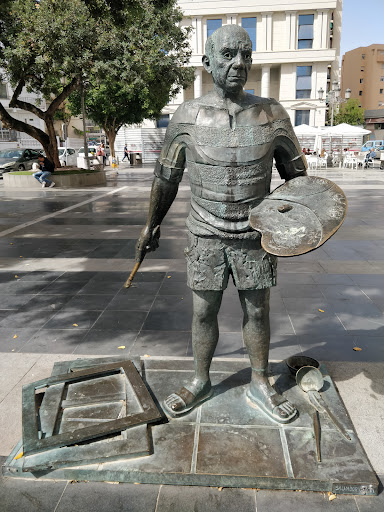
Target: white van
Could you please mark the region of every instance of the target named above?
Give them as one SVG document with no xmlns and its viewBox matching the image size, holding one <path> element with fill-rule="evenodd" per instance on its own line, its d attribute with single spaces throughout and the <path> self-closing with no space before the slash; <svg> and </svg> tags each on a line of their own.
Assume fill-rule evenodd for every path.
<svg viewBox="0 0 384 512">
<path fill-rule="evenodd" d="M 76 165 L 77 159 L 76 150 L 73 148 L 58 147 L 59 156 L 59 160 L 62 166 L 71 165 L 77 166 Z"/>
<path fill-rule="evenodd" d="M 364 152 L 369 151 L 372 149 L 377 148 L 384 145 L 384 140 L 369 140 L 363 145 L 361 151 Z"/>
</svg>

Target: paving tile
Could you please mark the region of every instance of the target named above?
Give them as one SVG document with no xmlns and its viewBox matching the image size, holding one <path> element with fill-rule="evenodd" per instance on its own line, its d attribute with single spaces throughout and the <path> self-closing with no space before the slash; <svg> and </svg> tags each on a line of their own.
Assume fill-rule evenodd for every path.
<svg viewBox="0 0 384 512">
<path fill-rule="evenodd" d="M 185 281 L 178 281 L 170 279 L 165 278 L 160 288 L 159 293 L 161 295 L 178 295 L 182 296 L 190 294 L 190 290 L 187 285 Z"/>
<path fill-rule="evenodd" d="M 346 330 L 350 335 L 359 336 L 371 336 L 376 337 L 384 335 L 384 313 L 376 316 L 365 316 L 362 314 L 360 315 L 356 314 L 356 315 L 345 313 L 339 313 L 338 316 L 340 320 L 344 326 Z"/>
<path fill-rule="evenodd" d="M 70 354 L 73 352 L 85 335 L 85 330 L 63 329 L 47 329 L 45 330 L 41 330 L 34 335 L 32 337 L 27 343 L 20 348 L 19 352 L 30 353 Z"/>
<path fill-rule="evenodd" d="M 30 328 L 37 328 L 41 327 L 49 321 L 56 313 L 55 311 L 46 308 L 43 310 L 38 310 L 12 311 L 7 317 L 0 322 L 0 327 L 4 327 L 9 328 L 13 327 Z"/>
<path fill-rule="evenodd" d="M 57 282 L 56 281 L 44 287 L 44 293 L 49 294 L 59 294 L 68 295 L 72 294 L 73 295 L 77 293 L 78 291 L 84 287 L 84 282 L 70 282 L 72 281 L 66 282 L 67 281 Z"/>
<path fill-rule="evenodd" d="M 55 512 L 73 512 L 73 510 L 103 511 L 112 510 L 123 512 L 155 512 L 157 499 L 160 486 L 144 484 L 140 485 L 128 484 L 111 485 L 104 482 L 81 482 L 68 485 L 58 506 Z"/>
<path fill-rule="evenodd" d="M 318 314 L 319 309 L 329 312 L 330 310 L 330 304 L 326 299 L 322 298 L 283 298 L 283 303 L 289 315 L 302 314 Z M 274 312 L 272 308 L 271 307 L 271 311 Z"/>
<path fill-rule="evenodd" d="M 96 275 L 96 272 L 90 271 L 80 271 L 78 272 L 65 272 L 60 275 L 56 281 L 57 283 L 68 282 L 87 282 L 91 279 Z"/>
<path fill-rule="evenodd" d="M 290 314 L 290 318 L 292 322 L 295 334 L 302 334 L 314 332 L 325 334 L 332 334 L 336 333 L 345 334 L 345 330 L 342 323 L 336 315 L 332 314 L 325 314 L 320 312 L 317 314 Z"/>
<path fill-rule="evenodd" d="M 234 426 L 220 425 L 209 426 L 201 425 L 199 439 L 199 449 L 197 459 L 197 473 L 202 474 L 242 475 L 254 476 L 287 477 L 286 469 L 281 462 L 284 458 L 278 426 L 274 429 L 261 426 L 253 429 L 242 428 Z M 234 444 L 237 446 L 234 451 Z"/>
<path fill-rule="evenodd" d="M 349 285 L 338 285 L 319 285 L 319 289 L 322 293 L 326 299 L 334 298 L 337 299 L 362 299 L 366 298 L 363 291 L 357 286 Z"/>
<path fill-rule="evenodd" d="M 18 272 L 17 274 L 21 279 L 23 281 L 40 281 L 40 282 L 44 281 L 48 283 L 48 282 L 52 282 L 56 280 L 61 276 L 63 275 L 63 272 L 59 271 L 33 271 L 21 276 Z"/>
<path fill-rule="evenodd" d="M 24 281 L 20 279 L 10 283 L 1 283 L 1 292 L 4 294 L 28 294 L 26 295 L 36 294 L 47 287 L 50 284 L 46 282 L 34 281 Z"/>
<path fill-rule="evenodd" d="M 255 506 L 256 502 L 255 491 L 250 489 L 233 489 L 227 488 L 221 489 L 208 487 L 162 486 L 160 492 L 156 512 L 239 512 L 256 512 Z"/>
<path fill-rule="evenodd" d="M 46 482 L 32 481 L 24 479 L 4 478 L 0 478 L 0 506 L 1 512 L 13 512 L 17 510 L 19 512 L 54 512 L 56 506 L 59 501 L 67 483 L 66 481 L 56 482 Z"/>
<path fill-rule="evenodd" d="M 116 298 L 123 296 L 124 297 L 128 297 L 132 299 L 136 299 L 137 297 L 146 296 L 150 296 L 154 298 L 157 294 L 161 284 L 162 283 L 157 281 L 155 282 L 142 282 L 134 282 L 130 288 L 122 288 L 119 292 Z"/>
<path fill-rule="evenodd" d="M 314 274 L 312 277 L 315 283 L 325 285 L 353 285 L 354 283 L 353 277 L 343 274 Z"/>
<path fill-rule="evenodd" d="M 144 355 L 157 356 L 187 356 L 187 350 L 190 345 L 191 335 L 190 331 L 148 331 L 142 330 L 130 350 L 129 355 L 131 356 L 135 355 L 140 356 Z"/>
<path fill-rule="evenodd" d="M 75 353 L 86 355 L 117 355 L 115 354 L 127 355 L 138 334 L 138 331 L 118 330 L 103 330 L 91 329 L 79 343 L 75 350 Z M 137 354 L 143 356 L 145 352 Z M 117 347 L 124 347 L 124 349 L 120 349 Z"/>
<path fill-rule="evenodd" d="M 110 303 L 113 295 L 87 295 L 76 295 L 68 302 L 65 305 L 64 311 L 90 310 L 103 311 Z"/>
<path fill-rule="evenodd" d="M 18 352 L 21 347 L 30 340 L 33 335 L 38 331 L 38 328 L 35 329 L 25 328 L 10 327 L 8 328 L 0 327 L 0 351 L 3 352 L 12 352 L 10 351 Z M 13 336 L 17 336 L 16 338 Z"/>
<path fill-rule="evenodd" d="M 160 295 L 156 296 L 153 302 L 151 309 L 152 312 L 169 312 L 186 311 L 190 312 L 192 309 L 192 291 L 185 296 L 177 295 Z"/>
<path fill-rule="evenodd" d="M 123 278 L 120 282 L 116 281 L 95 281 L 93 277 L 86 285 L 81 284 L 77 293 L 86 295 L 97 294 L 115 295 L 122 288 L 124 283 Z"/>
<path fill-rule="evenodd" d="M 93 326 L 94 329 L 101 330 L 111 330 L 109 329 L 138 331 L 142 326 L 145 319 L 147 315 L 147 313 L 143 311 L 112 311 L 108 310 L 103 312 Z"/>
<path fill-rule="evenodd" d="M 349 496 L 344 496 L 338 495 L 336 499 L 331 502 L 327 493 L 302 492 L 284 491 L 269 491 L 263 490 L 257 492 L 256 496 L 257 508 L 257 512 L 285 512 L 289 511 L 302 512 L 306 512 L 310 511 L 317 512 L 326 512 L 330 511 L 337 512 L 359 512 L 353 497 Z"/>
<path fill-rule="evenodd" d="M 16 310 L 36 296 L 33 294 L 22 294 L 16 295 L 4 294 L 0 294 L 0 305 L 1 309 L 9 309 Z M 2 291 L 1 286 L 0 287 L 0 291 Z"/>
<path fill-rule="evenodd" d="M 32 297 L 28 302 L 20 307 L 18 311 L 25 311 L 40 310 L 41 312 L 48 311 L 59 311 L 72 299 L 73 295 L 54 295 L 42 293 Z"/>
<path fill-rule="evenodd" d="M 189 312 L 180 311 L 172 312 L 154 312 L 150 311 L 144 323 L 142 328 L 144 331 L 151 330 L 151 331 L 156 330 L 165 330 L 167 331 L 172 330 L 183 331 L 187 331 L 191 329 L 192 315 L 191 309 Z"/>
<path fill-rule="evenodd" d="M 282 298 L 316 298 L 320 300 L 324 298 L 321 292 L 316 284 L 311 285 L 301 284 L 287 284 L 279 286 L 279 290 Z"/>
<path fill-rule="evenodd" d="M 102 311 L 76 310 L 68 309 L 64 308 L 59 312 L 44 325 L 43 329 L 49 330 L 50 329 L 69 329 L 73 330 L 82 329 L 90 329 L 99 317 Z"/>
<path fill-rule="evenodd" d="M 145 311 L 147 312 L 151 309 L 154 299 L 155 298 L 149 295 L 144 295 L 140 297 L 134 298 L 130 296 L 119 294 L 111 300 L 107 306 L 106 310 L 135 311 Z M 97 295 L 93 297 L 98 297 Z"/>
</svg>

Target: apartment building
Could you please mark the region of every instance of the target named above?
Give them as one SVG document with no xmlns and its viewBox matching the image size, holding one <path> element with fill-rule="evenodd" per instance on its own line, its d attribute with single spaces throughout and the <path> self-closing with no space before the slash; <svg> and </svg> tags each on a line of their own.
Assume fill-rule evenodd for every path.
<svg viewBox="0 0 384 512">
<path fill-rule="evenodd" d="M 296 0 L 288 1 L 264 0 L 260 2 L 252 0 L 179 0 L 179 4 L 185 15 L 181 25 L 192 26 L 191 40 L 192 57 L 189 65 L 195 67 L 195 80 L 193 86 L 184 90 L 163 109 L 163 116 L 157 123 L 145 122 L 141 128 L 121 128 L 116 143 L 120 151 L 126 142 L 132 151 L 143 152 L 143 161 L 151 161 L 159 154 L 165 129 L 176 108 L 184 101 L 198 97 L 209 92 L 213 86 L 211 77 L 202 67 L 202 59 L 207 38 L 218 28 L 227 24 L 236 24 L 242 26 L 248 31 L 253 44 L 252 67 L 246 86 L 246 91 L 259 96 L 276 98 L 287 109 L 293 125 L 308 124 L 312 126 L 324 126 L 326 119 L 326 104 L 318 99 L 318 91 L 321 87 L 326 92 L 331 82 L 339 77 L 340 40 L 341 30 L 342 0 Z"/>
<path fill-rule="evenodd" d="M 351 89 L 351 98 L 355 98 L 359 100 L 360 104 L 364 109 L 375 110 L 384 108 L 384 44 L 373 44 L 366 47 L 360 47 L 345 53 L 342 58 L 341 79 L 341 89 L 345 91 L 346 87 Z"/>
</svg>

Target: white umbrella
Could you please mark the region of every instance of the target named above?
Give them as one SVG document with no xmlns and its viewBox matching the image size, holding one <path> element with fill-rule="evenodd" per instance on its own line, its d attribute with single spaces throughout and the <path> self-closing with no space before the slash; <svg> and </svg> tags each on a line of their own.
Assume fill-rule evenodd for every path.
<svg viewBox="0 0 384 512">
<path fill-rule="evenodd" d="M 371 133 L 371 131 L 365 129 L 357 126 L 351 125 L 344 123 L 331 127 L 328 127 L 320 133 L 325 136 L 337 135 L 344 136 L 355 136 L 359 135 L 361 136 L 366 135 Z"/>
<path fill-rule="evenodd" d="M 302 125 L 295 126 L 294 129 L 296 135 L 299 136 L 315 136 L 321 132 L 321 130 L 315 127 L 310 126 L 306 124 L 300 124 Z"/>
</svg>

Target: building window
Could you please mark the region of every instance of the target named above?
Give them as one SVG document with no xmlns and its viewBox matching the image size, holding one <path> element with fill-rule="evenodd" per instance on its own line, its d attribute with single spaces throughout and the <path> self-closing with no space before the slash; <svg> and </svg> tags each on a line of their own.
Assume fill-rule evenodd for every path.
<svg viewBox="0 0 384 512">
<path fill-rule="evenodd" d="M 312 66 L 297 66 L 297 70 L 296 93 L 296 99 L 311 98 L 311 82 Z"/>
<path fill-rule="evenodd" d="M 365 54 L 362 54 L 362 60 L 365 60 Z"/>
<path fill-rule="evenodd" d="M 256 30 L 257 18 L 255 17 L 251 17 L 249 18 L 242 18 L 241 23 L 242 23 L 242 27 L 247 31 L 250 38 L 252 42 L 252 50 L 256 52 Z"/>
<path fill-rule="evenodd" d="M 360 90 L 359 92 L 359 96 L 362 96 L 363 92 L 363 91 Z"/>
<path fill-rule="evenodd" d="M 302 124 L 306 124 L 309 125 L 310 111 L 311 110 L 296 110 L 295 115 L 295 126 L 298 126 Z"/>
<path fill-rule="evenodd" d="M 379 92 L 381 94 L 383 94 L 383 89 L 380 89 Z"/>
<path fill-rule="evenodd" d="M 379 102 L 378 105 L 379 107 L 383 106 L 383 102 Z"/>
<path fill-rule="evenodd" d="M 254 93 L 254 89 L 247 89 L 244 91 L 250 94 L 254 94 L 252 95 L 256 94 Z"/>
<path fill-rule="evenodd" d="M 360 78 L 360 84 L 364 83 L 363 82 L 363 78 Z"/>
<path fill-rule="evenodd" d="M 364 66 L 361 66 L 361 72 L 364 72 L 365 69 Z"/>
<path fill-rule="evenodd" d="M 215 31 L 222 26 L 222 19 L 208 19 L 207 22 L 207 37 L 210 37 L 213 33 Z"/>
<path fill-rule="evenodd" d="M 384 64 L 381 64 L 381 68 L 384 69 Z"/>
<path fill-rule="evenodd" d="M 169 114 L 164 114 L 166 115 L 161 115 L 159 119 L 156 122 L 156 127 L 159 128 L 167 128 L 170 120 L 170 118 Z"/>
<path fill-rule="evenodd" d="M 0 98 L 6 98 L 8 97 L 7 92 L 7 87 L 5 83 L 0 83 Z"/>
<path fill-rule="evenodd" d="M 298 49 L 307 49 L 312 48 L 313 42 L 313 31 L 314 15 L 312 14 L 310 15 L 299 15 L 298 28 Z"/>
<path fill-rule="evenodd" d="M 383 82 L 384 82 L 384 76 L 381 76 L 380 81 Z"/>
</svg>

